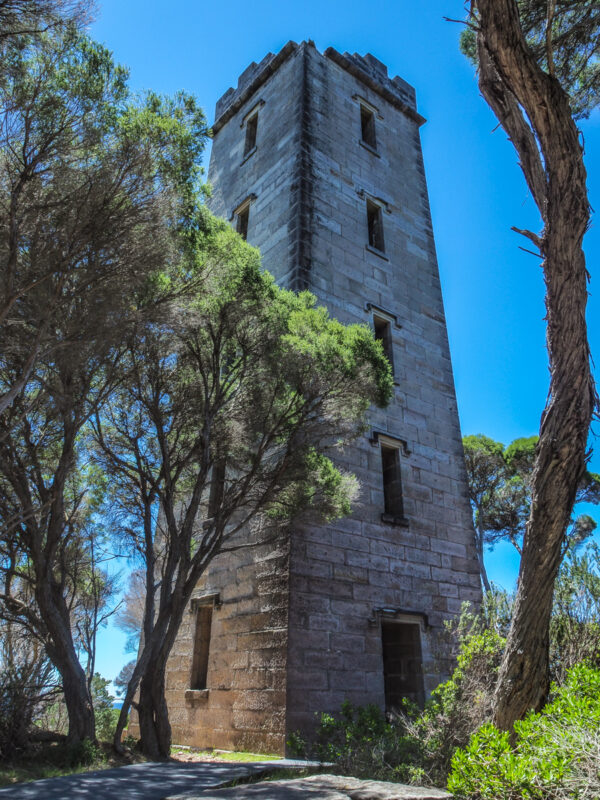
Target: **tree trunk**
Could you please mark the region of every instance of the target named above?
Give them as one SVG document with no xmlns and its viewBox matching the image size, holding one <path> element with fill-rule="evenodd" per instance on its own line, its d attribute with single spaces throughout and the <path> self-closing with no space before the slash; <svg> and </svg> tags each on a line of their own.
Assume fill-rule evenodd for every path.
<svg viewBox="0 0 600 800">
<path fill-rule="evenodd" d="M 141 681 L 138 709 L 142 753 L 152 760 L 163 760 L 169 758 L 171 745 L 171 729 L 165 695 L 166 658 L 153 663 Z"/>
<path fill-rule="evenodd" d="M 36 599 L 40 615 L 49 635 L 49 640 L 46 645 L 46 650 L 51 661 L 61 676 L 66 707 L 68 712 L 69 726 L 67 740 L 72 743 L 77 743 L 86 739 L 96 742 L 94 709 L 85 673 L 77 657 L 71 633 L 69 615 L 62 594 L 57 603 L 51 588 L 46 584 L 36 587 Z"/>
<path fill-rule="evenodd" d="M 184 593 L 175 589 L 169 612 L 164 610 L 158 615 L 149 638 L 144 644 L 140 659 L 141 674 L 139 699 L 137 705 L 140 733 L 140 751 L 151 760 L 161 760 L 169 757 L 171 744 L 171 727 L 169 722 L 168 709 L 165 697 L 165 680 L 167 664 L 192 588 Z M 190 582 L 191 588 L 196 583 Z"/>
<path fill-rule="evenodd" d="M 586 176 L 578 134 L 566 94 L 556 80 L 541 70 L 523 37 L 516 0 L 472 0 L 478 28 L 479 80 L 482 93 L 518 152 L 520 164 L 545 225 L 541 236 L 521 230 L 541 251 L 546 286 L 547 342 L 551 378 L 548 399 L 542 418 L 533 474 L 531 511 L 525 534 L 514 614 L 500 671 L 495 697 L 495 723 L 507 730 L 530 709 L 539 709 L 546 698 L 549 679 L 548 648 L 553 589 L 561 559 L 563 543 L 579 483 L 585 467 L 587 438 L 596 397 L 590 370 L 585 311 L 587 299 L 587 278 L 582 243 L 589 221 Z"/>
<path fill-rule="evenodd" d="M 95 716 L 92 701 L 87 686 L 85 674 L 78 661 L 73 665 L 63 669 L 58 668 L 61 675 L 69 723 L 67 741 L 71 743 L 77 743 L 86 739 L 96 742 L 95 729 Z"/>
<path fill-rule="evenodd" d="M 479 566 L 480 576 L 485 594 L 489 594 L 491 591 L 491 587 L 485 566 L 484 555 L 484 540 L 483 531 L 478 528 L 477 533 L 476 550 Z"/>
</svg>

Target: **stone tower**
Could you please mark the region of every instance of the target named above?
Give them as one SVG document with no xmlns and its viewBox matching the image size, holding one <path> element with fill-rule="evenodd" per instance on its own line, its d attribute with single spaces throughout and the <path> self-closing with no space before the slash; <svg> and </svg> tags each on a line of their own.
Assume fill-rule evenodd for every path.
<svg viewBox="0 0 600 800">
<path fill-rule="evenodd" d="M 286 545 L 222 554 L 213 563 L 192 600 L 169 663 L 166 688 L 175 743 L 282 753 L 290 731 L 311 729 L 316 711 L 336 711 L 344 699 L 391 709 L 406 695 L 419 703 L 449 671 L 449 657 L 440 636 L 445 621 L 458 613 L 463 602 L 480 600 L 480 585 L 443 307 L 419 134 L 424 119 L 417 113 L 414 90 L 371 55 L 342 54 L 331 48 L 320 54 L 312 42 L 288 43 L 280 52 L 250 65 L 217 104 L 209 179 L 213 187 L 211 210 L 228 220 L 262 253 L 263 264 L 281 284 L 297 290 L 309 288 L 340 321 L 372 324 L 394 367 L 395 397 L 387 410 L 372 409 L 369 433 L 344 453 L 342 466 L 358 475 L 363 490 L 353 516 L 322 527 L 295 527 Z"/>
</svg>

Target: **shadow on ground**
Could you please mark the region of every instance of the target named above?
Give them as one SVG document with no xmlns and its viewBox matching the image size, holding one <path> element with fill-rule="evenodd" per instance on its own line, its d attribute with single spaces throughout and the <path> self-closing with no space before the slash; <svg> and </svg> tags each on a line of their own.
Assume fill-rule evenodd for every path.
<svg viewBox="0 0 600 800">
<path fill-rule="evenodd" d="M 233 780 L 262 772 L 275 765 L 266 766 L 263 762 L 246 764 L 207 762 L 187 763 L 169 762 L 165 763 L 143 763 L 57 778 L 45 779 L 0 789 L 0 800 L 160 800 L 170 795 L 184 794 L 207 788 L 216 787 Z M 282 762 L 275 762 L 279 767 Z"/>
</svg>

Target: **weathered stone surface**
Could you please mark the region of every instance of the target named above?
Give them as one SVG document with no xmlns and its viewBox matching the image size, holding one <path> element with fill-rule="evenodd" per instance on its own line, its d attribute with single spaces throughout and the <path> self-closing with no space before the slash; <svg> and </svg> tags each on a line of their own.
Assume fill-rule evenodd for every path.
<svg viewBox="0 0 600 800">
<path fill-rule="evenodd" d="M 330 775 L 315 775 L 307 778 L 257 783 L 216 790 L 209 789 L 198 793 L 174 796 L 165 800 L 226 800 L 230 799 L 241 800 L 443 800 L 453 797 L 446 792 L 437 789 L 416 787 L 388 782 L 370 781 L 362 781 L 355 778 Z"/>
</svg>

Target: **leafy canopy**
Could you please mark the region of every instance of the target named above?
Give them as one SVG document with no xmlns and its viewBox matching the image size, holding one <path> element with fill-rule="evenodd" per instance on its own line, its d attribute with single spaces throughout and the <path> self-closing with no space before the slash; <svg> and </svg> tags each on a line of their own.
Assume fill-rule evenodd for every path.
<svg viewBox="0 0 600 800">
<path fill-rule="evenodd" d="M 491 547 L 499 541 L 508 540 L 521 552 L 522 541 L 530 511 L 531 501 L 531 486 L 538 436 L 533 436 L 516 439 L 507 446 L 482 434 L 464 436 L 463 443 L 471 503 L 473 510 L 475 527 L 482 544 Z M 580 481 L 576 502 L 600 503 L 600 476 L 587 470 Z M 572 520 L 568 539 L 580 541 L 588 537 L 596 527 L 595 521 L 587 514 L 581 514 Z"/>
</svg>

